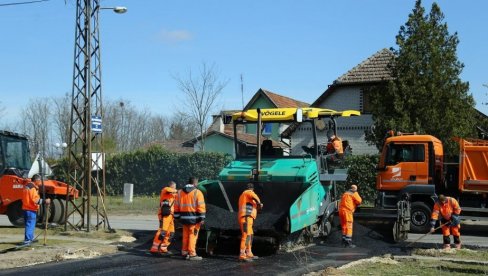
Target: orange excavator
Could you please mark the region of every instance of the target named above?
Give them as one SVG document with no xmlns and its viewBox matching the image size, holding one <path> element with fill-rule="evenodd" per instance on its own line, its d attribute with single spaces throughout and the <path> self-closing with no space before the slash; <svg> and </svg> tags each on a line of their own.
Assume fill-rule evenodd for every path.
<svg viewBox="0 0 488 276">
<path fill-rule="evenodd" d="M 32 164 L 30 157 L 29 145 L 27 136 L 12 132 L 0 130 L 0 214 L 6 214 L 13 225 L 18 226 L 24 226 L 24 221 L 22 207 L 22 192 L 25 185 L 31 181 L 28 174 Z M 65 213 L 66 199 L 72 199 L 78 197 L 78 191 L 74 188 L 65 183 L 59 181 L 46 179 L 44 182 L 45 196 L 52 200 L 48 214 L 48 221 L 59 224 L 65 224 Z M 41 207 L 38 216 L 38 221 L 44 221 L 46 213 Z M 40 192 L 42 193 L 41 187 L 38 187 Z"/>
</svg>

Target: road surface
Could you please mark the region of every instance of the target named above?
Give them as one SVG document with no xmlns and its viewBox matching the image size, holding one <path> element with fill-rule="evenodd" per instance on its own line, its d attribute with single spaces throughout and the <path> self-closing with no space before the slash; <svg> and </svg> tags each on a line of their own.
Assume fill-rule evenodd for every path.
<svg viewBox="0 0 488 276">
<path fill-rule="evenodd" d="M 318 244 L 293 251 L 265 256 L 251 263 L 244 263 L 238 262 L 235 252 L 222 254 L 206 258 L 199 262 L 186 261 L 177 256 L 178 246 L 173 249 L 175 255 L 163 257 L 150 255 L 148 251 L 158 221 L 151 216 L 111 216 L 110 220 L 113 228 L 133 230 L 139 242 L 133 247 L 119 253 L 98 258 L 86 260 L 43 264 L 29 267 L 0 271 L 0 275 L 135 275 L 160 274 L 193 275 L 241 275 L 245 274 L 262 275 L 301 275 L 308 272 L 321 270 L 329 266 L 337 267 L 355 260 L 390 253 L 398 255 L 410 253 L 404 246 L 422 236 L 418 234 L 410 234 L 408 241 L 402 244 L 393 244 L 385 242 L 366 227 L 356 227 L 354 238 L 359 246 L 353 249 L 345 249 L 339 246 L 340 234 L 338 230 L 323 245 Z M 488 225 L 479 225 L 475 223 L 475 225 L 463 225 L 462 232 L 462 240 L 464 245 L 475 247 L 488 247 Z M 442 236 L 437 233 L 426 237 L 409 247 L 433 248 L 441 246 Z M 9 221 L 0 215 L 0 225 L 9 225 Z"/>
</svg>

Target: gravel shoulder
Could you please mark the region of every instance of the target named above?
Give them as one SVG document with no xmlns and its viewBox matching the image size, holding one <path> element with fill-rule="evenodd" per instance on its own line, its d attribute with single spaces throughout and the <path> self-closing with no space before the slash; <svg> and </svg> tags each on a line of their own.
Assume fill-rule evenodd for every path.
<svg viewBox="0 0 488 276">
<path fill-rule="evenodd" d="M 129 231 L 118 231 L 115 233 L 108 233 L 101 231 L 88 233 L 84 232 L 62 232 L 58 229 L 49 229 L 46 238 L 45 246 L 41 228 L 36 230 L 37 237 L 38 241 L 31 246 L 18 249 L 0 254 L 0 270 L 12 268 L 22 267 L 51 262 L 60 262 L 65 260 L 82 259 L 88 259 L 118 252 L 120 247 L 129 245 L 136 240 Z M 7 227 L 0 227 L 0 250 L 10 249 L 18 245 L 23 239 L 23 228 Z"/>
</svg>

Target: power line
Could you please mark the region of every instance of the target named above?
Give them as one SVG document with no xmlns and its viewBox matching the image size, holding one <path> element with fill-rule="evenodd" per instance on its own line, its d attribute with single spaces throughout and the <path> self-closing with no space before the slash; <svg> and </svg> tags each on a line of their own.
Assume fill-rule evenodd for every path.
<svg viewBox="0 0 488 276">
<path fill-rule="evenodd" d="M 11 6 L 18 5 L 31 4 L 41 2 L 46 2 L 50 0 L 37 0 L 35 1 L 30 1 L 20 2 L 16 2 L 10 3 L 0 4 L 0 8 L 2 6 Z"/>
</svg>

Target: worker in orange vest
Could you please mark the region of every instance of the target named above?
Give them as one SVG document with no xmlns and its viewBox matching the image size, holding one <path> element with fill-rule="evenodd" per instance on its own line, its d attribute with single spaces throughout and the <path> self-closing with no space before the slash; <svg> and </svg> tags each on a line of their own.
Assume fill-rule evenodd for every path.
<svg viewBox="0 0 488 276">
<path fill-rule="evenodd" d="M 175 231 L 174 224 L 174 204 L 177 191 L 176 188 L 176 182 L 170 181 L 167 186 L 162 189 L 160 193 L 160 207 L 158 212 L 158 216 L 160 224 L 157 232 L 154 237 L 152 246 L 150 250 L 151 253 L 168 253 L 168 247 L 173 239 Z"/>
<path fill-rule="evenodd" d="M 174 216 L 177 220 L 178 218 L 183 225 L 183 238 L 181 255 L 188 260 L 202 260 L 202 258 L 196 254 L 196 243 L 201 225 L 203 225 L 205 217 L 206 209 L 203 193 L 197 189 L 198 183 L 198 179 L 195 177 L 190 177 L 189 184 L 184 185 L 183 189 L 179 190 L 175 201 Z"/>
<path fill-rule="evenodd" d="M 336 135 L 333 129 L 329 129 L 327 132 L 328 141 L 327 148 L 327 160 L 331 161 L 335 161 L 343 157 L 344 152 L 343 149 L 342 140 L 337 136 Z"/>
<path fill-rule="evenodd" d="M 450 242 L 451 244 L 450 235 L 452 234 L 454 239 L 454 243 L 457 250 L 461 248 L 460 232 L 460 217 L 461 209 L 457 200 L 451 197 L 447 197 L 442 194 L 440 194 L 437 201 L 434 205 L 433 211 L 431 217 L 431 225 L 432 227 L 430 231 L 432 234 L 435 230 L 436 223 L 439 218 L 439 214 L 441 215 L 440 224 L 442 225 L 443 245 L 443 249 L 450 249 Z"/>
<path fill-rule="evenodd" d="M 357 206 L 361 204 L 362 200 L 360 196 L 357 191 L 357 185 L 351 185 L 351 188 L 342 195 L 339 206 L 339 216 L 341 224 L 342 232 L 342 242 L 345 247 L 355 248 L 352 242 L 353 228 L 353 214 L 356 210 Z"/>
<path fill-rule="evenodd" d="M 24 186 L 22 198 L 22 209 L 24 213 L 25 231 L 25 235 L 23 244 L 26 245 L 31 244 L 34 240 L 34 236 L 35 228 L 37 220 L 37 212 L 39 208 L 43 201 L 40 197 L 38 190 L 38 186 L 41 185 L 41 175 L 36 174 L 31 178 L 31 182 L 30 182 Z M 45 201 L 47 207 L 50 203 L 50 199 L 48 197 Z"/>
<path fill-rule="evenodd" d="M 253 183 L 247 183 L 247 189 L 239 196 L 238 215 L 238 221 L 240 225 L 241 233 L 240 253 L 239 260 L 244 261 L 251 261 L 259 257 L 253 255 L 252 251 L 253 229 L 253 223 L 257 216 L 257 208 L 261 209 L 263 206 L 260 199 L 254 191 L 254 187 Z"/>
</svg>

